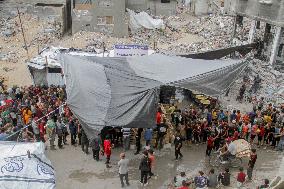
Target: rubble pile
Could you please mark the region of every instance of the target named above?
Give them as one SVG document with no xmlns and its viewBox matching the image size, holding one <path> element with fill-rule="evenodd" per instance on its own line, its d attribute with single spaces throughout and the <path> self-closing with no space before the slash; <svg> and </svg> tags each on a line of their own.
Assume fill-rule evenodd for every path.
<svg viewBox="0 0 284 189">
<path fill-rule="evenodd" d="M 177 30 L 173 30 L 168 27 L 167 27 L 163 30 L 141 30 L 131 37 L 131 41 L 136 44 L 144 44 L 151 45 L 154 43 L 152 42 L 157 42 L 161 44 L 170 44 L 178 39 L 180 35 L 179 34 Z"/>
<path fill-rule="evenodd" d="M 237 38 L 233 39 L 234 21 L 234 18 L 229 16 L 215 15 L 210 15 L 199 18 L 201 19 L 195 19 L 189 22 L 186 28 L 186 32 L 198 35 L 206 39 L 206 41 L 194 43 L 185 43 L 179 44 L 175 46 L 171 46 L 168 50 L 177 54 L 194 53 L 206 51 L 216 49 L 229 47 L 233 44 L 237 45 L 243 44 L 247 43 L 248 39 L 248 36 L 250 28 L 250 23 L 248 19 L 244 19 L 241 27 L 237 27 L 236 33 L 235 37 Z"/>
<path fill-rule="evenodd" d="M 21 15 L 22 24 L 23 30 L 26 40 L 26 46 L 25 46 L 22 34 L 21 26 L 20 21 L 18 16 L 12 17 L 5 19 L 1 19 L 0 24 L 0 31 L 1 35 L 0 38 L 1 44 L 5 45 L 5 48 L 0 49 L 0 60 L 5 61 L 12 62 L 16 63 L 22 55 L 20 51 L 34 47 L 37 48 L 41 48 L 54 41 L 60 37 L 61 30 L 61 26 L 57 23 L 55 19 L 49 17 L 43 20 L 34 15 L 30 15 L 25 13 Z"/>
<path fill-rule="evenodd" d="M 240 105 L 247 109 L 249 102 L 251 105 L 255 104 L 262 96 L 266 104 L 271 103 L 275 106 L 281 106 L 284 102 L 284 74 L 277 71 L 272 68 L 267 62 L 260 60 L 256 59 L 252 59 L 249 64 L 247 68 L 243 73 L 239 79 L 235 81 L 235 82 L 231 87 L 228 96 L 223 95 L 220 99 L 223 105 L 230 105 L 239 109 Z M 239 93 L 240 89 L 243 84 L 245 84 L 246 88 L 243 101 L 241 104 L 236 100 Z M 258 77 L 260 78 L 260 84 L 256 88 L 255 82 Z M 248 111 L 252 110 L 248 107 Z M 248 102 L 247 104 L 243 102 Z"/>
</svg>

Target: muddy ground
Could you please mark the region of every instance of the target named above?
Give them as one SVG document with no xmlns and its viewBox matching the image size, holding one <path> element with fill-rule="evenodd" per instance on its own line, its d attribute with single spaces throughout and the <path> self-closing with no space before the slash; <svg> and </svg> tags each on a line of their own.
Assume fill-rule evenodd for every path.
<svg viewBox="0 0 284 189">
<path fill-rule="evenodd" d="M 58 149 L 54 151 L 47 150 L 47 155 L 56 169 L 57 189 L 77 189 L 81 188 L 88 189 L 110 189 L 121 188 L 118 173 L 117 163 L 119 160 L 119 153 L 123 150 L 120 148 L 115 148 L 111 157 L 111 164 L 112 168 L 108 169 L 104 166 L 105 158 L 102 156 L 102 161 L 98 162 L 92 159 L 92 154 L 87 155 L 82 152 L 80 146 L 75 147 L 68 145 L 63 149 Z M 157 157 L 155 173 L 157 177 L 151 179 L 147 188 L 149 189 L 166 188 L 167 184 L 171 182 L 174 176 L 182 171 L 186 171 L 189 177 L 194 177 L 200 169 L 207 173 L 211 167 L 210 166 L 206 157 L 205 159 L 205 144 L 202 145 L 192 145 L 183 147 L 182 152 L 184 154 L 184 158 L 177 162 L 174 159 L 174 153 L 173 148 L 164 149 L 161 151 L 155 151 Z M 257 148 L 258 157 L 253 176 L 253 181 L 246 183 L 244 188 L 253 189 L 262 182 L 263 178 L 268 178 L 271 180 L 277 173 L 281 157 L 283 157 L 283 153 L 277 152 L 269 148 L 265 149 L 261 148 Z M 131 159 L 129 170 L 130 186 L 125 188 L 137 189 L 142 188 L 139 183 L 140 173 L 138 169 L 140 159 L 143 155 L 133 155 L 134 151 L 131 150 L 126 153 L 127 158 Z M 232 178 L 231 179 L 231 187 L 226 188 L 236 188 L 236 179 L 237 169 L 231 169 Z M 246 170 L 246 167 L 248 160 L 244 159 L 243 166 Z M 217 169 L 222 170 L 222 168 L 214 168 Z"/>
</svg>

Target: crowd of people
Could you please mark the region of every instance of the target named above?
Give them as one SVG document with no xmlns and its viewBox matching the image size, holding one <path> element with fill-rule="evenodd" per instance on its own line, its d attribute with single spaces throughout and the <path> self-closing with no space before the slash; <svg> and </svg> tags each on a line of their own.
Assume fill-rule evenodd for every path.
<svg viewBox="0 0 284 189">
<path fill-rule="evenodd" d="M 183 144 L 192 145 L 197 145 L 206 144 L 207 148 L 204 154 L 209 157 L 213 150 L 225 149 L 223 153 L 224 157 L 234 156 L 236 151 L 232 141 L 240 139 L 245 139 L 252 145 L 258 147 L 265 146 L 265 148 L 269 146 L 276 150 L 284 150 L 284 107 L 273 107 L 272 104 L 265 105 L 263 97 L 258 101 L 251 112 L 246 113 L 239 110 L 225 111 L 220 108 L 209 106 L 205 106 L 191 105 L 182 109 L 173 104 L 166 109 L 159 107 L 156 114 L 156 127 L 144 129 L 142 128 L 133 129 L 127 128 L 106 128 L 102 129 L 99 135 L 89 139 L 77 118 L 72 113 L 65 103 L 66 99 L 65 88 L 58 87 L 28 86 L 30 87 L 15 87 L 4 90 L 0 94 L 0 140 L 14 140 L 20 142 L 28 142 L 37 141 L 48 142 L 51 150 L 55 150 L 55 141 L 57 138 L 57 146 L 61 149 L 68 143 L 67 136 L 70 135 L 70 142 L 72 146 L 81 145 L 82 151 L 88 154 L 91 147 L 94 160 L 99 161 L 101 156 L 106 156 L 106 167 L 110 168 L 110 160 L 112 152 L 112 148 L 121 145 L 125 151 L 129 150 L 131 136 L 134 136 L 136 147 L 135 155 L 139 154 L 143 149 L 141 162 L 139 166 L 141 173 L 141 178 L 140 182 L 144 186 L 148 184 L 148 179 L 154 175 L 153 170 L 155 163 L 155 157 L 153 149 L 157 149 L 161 150 L 165 144 L 165 139 L 171 130 L 174 134 L 174 138 L 168 141 L 174 144 L 176 161 L 183 158 L 182 151 Z M 181 189 L 189 188 L 189 184 L 193 184 L 198 188 L 215 187 L 220 183 L 225 186 L 230 185 L 230 174 L 228 169 L 216 176 L 215 170 L 211 169 L 206 177 L 204 172 L 200 171 L 198 176 L 189 181 L 184 173 L 182 173 L 174 179 L 174 186 Z M 242 167 L 237 177 L 239 187 L 243 185 L 246 176 L 248 180 L 252 180 L 252 174 L 257 157 L 255 148 L 250 155 L 250 160 L 245 174 Z M 125 186 L 123 179 L 126 181 L 126 185 L 129 185 L 128 174 L 128 167 L 129 161 L 123 152 L 120 161 L 118 162 L 121 186 Z M 143 137 L 145 142 L 145 147 L 141 149 L 143 141 Z"/>
</svg>

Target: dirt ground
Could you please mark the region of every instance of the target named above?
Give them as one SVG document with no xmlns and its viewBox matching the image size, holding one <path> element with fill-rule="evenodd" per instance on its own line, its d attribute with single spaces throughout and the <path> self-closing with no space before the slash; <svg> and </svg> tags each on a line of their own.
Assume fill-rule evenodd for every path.
<svg viewBox="0 0 284 189">
<path fill-rule="evenodd" d="M 70 145 L 66 145 L 64 149 L 59 149 L 52 151 L 47 149 L 47 157 L 51 160 L 56 172 L 57 186 L 58 189 L 76 189 L 80 188 L 89 189 L 106 189 L 111 188 L 113 189 L 120 188 L 120 181 L 118 175 L 118 168 L 117 163 L 119 160 L 119 153 L 123 150 L 120 148 L 115 148 L 111 157 L 111 164 L 112 168 L 108 169 L 104 166 L 105 158 L 102 156 L 102 161 L 98 162 L 92 159 L 92 154 L 87 155 L 82 152 L 80 146 L 74 147 Z M 181 171 L 185 171 L 189 177 L 194 177 L 200 169 L 207 173 L 209 172 L 210 166 L 206 157 L 205 159 L 205 144 L 201 145 L 192 145 L 188 146 L 184 145 L 182 151 L 184 158 L 177 162 L 174 159 L 174 152 L 172 148 L 164 149 L 161 151 L 156 151 L 156 167 L 154 172 L 157 176 L 151 179 L 148 186 L 143 188 L 154 189 L 161 188 L 162 189 L 167 188 L 168 183 L 172 182 L 173 177 Z M 246 183 L 244 188 L 249 189 L 253 189 L 261 183 L 264 178 L 273 179 L 277 173 L 281 158 L 284 154 L 270 149 L 257 148 L 258 157 L 253 175 L 253 181 Z M 143 155 L 133 155 L 134 151 L 132 150 L 126 152 L 126 157 L 130 159 L 129 175 L 130 183 L 129 189 L 138 189 L 142 188 L 139 182 L 140 177 L 140 173 L 138 169 L 140 159 Z M 236 188 L 236 179 L 237 169 L 231 169 L 231 187 L 226 187 L 231 189 Z M 246 170 L 246 167 L 248 160 L 244 159 L 243 166 Z M 214 168 L 219 169 L 218 173 L 223 168 Z"/>
</svg>

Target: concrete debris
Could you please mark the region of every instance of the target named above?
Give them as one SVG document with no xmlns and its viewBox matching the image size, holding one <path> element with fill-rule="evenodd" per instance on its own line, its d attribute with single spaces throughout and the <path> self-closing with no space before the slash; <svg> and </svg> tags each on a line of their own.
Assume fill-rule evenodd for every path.
<svg viewBox="0 0 284 189">
<path fill-rule="evenodd" d="M 263 96 L 264 100 L 264 103 L 267 104 L 271 103 L 273 106 L 277 107 L 281 106 L 284 102 L 284 74 L 277 71 L 272 68 L 267 62 L 257 59 L 253 59 L 248 66 L 248 68 L 244 71 L 242 75 L 234 84 L 229 91 L 228 96 L 223 95 L 220 100 L 224 107 L 233 106 L 233 109 L 248 110 L 249 108 L 252 109 Z M 245 90 L 244 97 L 241 103 L 237 100 L 239 94 L 240 88 L 245 84 Z"/>
<path fill-rule="evenodd" d="M 242 27 L 237 27 L 236 34 L 237 38 L 233 38 L 233 33 L 234 27 L 233 29 L 234 18 L 229 16 L 215 15 L 209 15 L 199 18 L 201 19 L 194 19 L 188 22 L 185 32 L 198 35 L 206 39 L 202 42 L 194 43 L 183 43 L 172 46 L 168 49 L 166 53 L 170 52 L 176 54 L 180 54 L 193 53 L 211 50 L 216 49 L 229 47 L 235 45 L 247 44 L 248 39 L 248 35 L 250 27 L 250 23 L 248 19 L 244 19 Z"/>
</svg>

